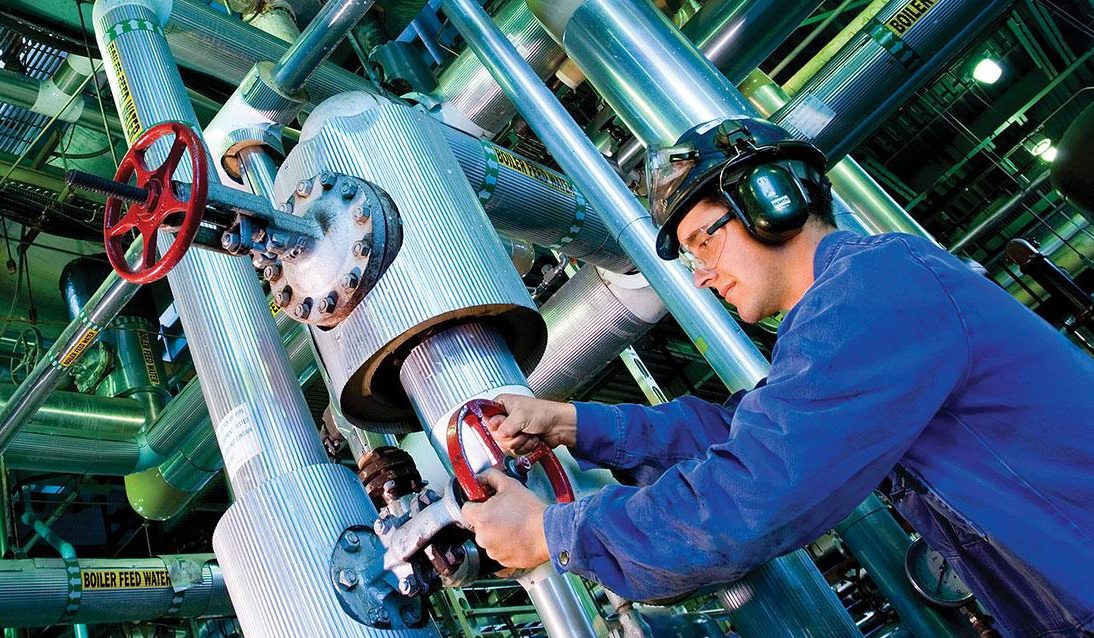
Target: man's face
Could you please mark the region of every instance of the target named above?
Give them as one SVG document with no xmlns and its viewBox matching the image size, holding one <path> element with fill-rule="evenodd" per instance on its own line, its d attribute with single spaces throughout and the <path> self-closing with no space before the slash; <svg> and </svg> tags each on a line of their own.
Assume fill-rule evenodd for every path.
<svg viewBox="0 0 1094 638">
<path fill-rule="evenodd" d="M 779 277 L 779 249 L 759 242 L 751 237 L 740 220 L 734 219 L 710 236 L 706 230 L 728 212 L 727 205 L 701 202 L 689 211 L 677 228 L 677 237 L 683 247 L 705 263 L 706 267 L 693 273 L 695 287 L 710 287 L 737 309 L 742 321 L 754 323 L 779 311 L 778 302 L 784 286 Z"/>
</svg>

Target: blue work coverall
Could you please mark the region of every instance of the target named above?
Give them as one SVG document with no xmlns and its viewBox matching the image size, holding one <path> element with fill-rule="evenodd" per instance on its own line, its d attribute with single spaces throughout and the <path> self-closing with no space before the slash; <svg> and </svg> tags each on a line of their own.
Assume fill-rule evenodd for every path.
<svg viewBox="0 0 1094 638">
<path fill-rule="evenodd" d="M 782 321 L 767 380 L 721 407 L 688 396 L 656 407 L 578 403 L 576 456 L 584 467 L 606 467 L 635 486 L 613 485 L 575 503 L 548 506 L 543 518 L 554 566 L 597 580 L 624 597 L 640 600 L 669 597 L 709 583 L 731 582 L 767 560 L 803 546 L 834 526 L 888 476 L 893 504 L 955 568 L 1009 637 L 1078 636 L 1094 627 L 1094 361 L 1000 288 L 926 240 L 901 234 L 866 237 L 838 231 L 823 238 L 815 255 L 815 283 Z"/>
</svg>

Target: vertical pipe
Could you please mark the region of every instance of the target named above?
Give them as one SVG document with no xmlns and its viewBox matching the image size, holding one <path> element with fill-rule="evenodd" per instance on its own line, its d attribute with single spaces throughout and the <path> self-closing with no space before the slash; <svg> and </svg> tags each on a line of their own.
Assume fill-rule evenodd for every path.
<svg viewBox="0 0 1094 638">
<path fill-rule="evenodd" d="M 751 387 L 766 372 L 767 364 L 709 291 L 696 289 L 682 265 L 661 261 L 653 251 L 656 232 L 648 219 L 649 215 L 568 114 L 473 0 L 442 0 L 448 16 L 505 91 L 532 128 L 584 194 L 597 203 L 606 225 L 617 234 L 617 239 L 703 353 L 724 382 L 731 388 Z M 776 571 L 784 589 L 808 592 L 814 604 L 807 619 L 787 619 L 781 614 L 764 614 L 764 621 L 773 627 L 786 626 L 791 635 L 816 628 L 816 635 L 855 636 L 858 632 L 850 618 L 802 550 L 776 560 L 760 575 Z M 744 99 L 730 86 L 725 97 L 732 106 L 744 104 Z M 742 580 L 766 591 L 772 590 L 751 575 Z M 667 132 L 669 122 L 683 123 L 675 117 L 662 121 Z M 699 74 L 721 76 L 706 62 L 709 72 Z M 799 621 L 805 623 L 802 627 L 790 624 Z M 659 13 L 654 22 L 664 22 Z M 674 33 L 670 24 L 662 27 Z M 724 79 L 710 86 L 724 85 Z M 694 87 L 684 88 L 688 94 Z"/>
<path fill-rule="evenodd" d="M 521 371 L 504 340 L 495 330 L 478 324 L 465 324 L 440 333 L 428 339 L 410 353 L 400 370 L 400 380 L 438 455 L 447 464 L 447 425 L 451 414 L 469 399 L 484 397 L 492 398 L 502 393 L 531 394 Z M 549 636 L 553 638 L 593 638 L 596 634 L 589 619 L 584 613 L 571 583 L 547 562 L 519 581 L 528 592 Z M 473 469 L 480 471 L 491 465 L 485 449 L 477 443 L 468 450 L 468 458 Z M 528 487 L 541 494 L 550 494 L 549 486 L 533 477 Z"/>
<path fill-rule="evenodd" d="M 279 338 L 258 280 L 247 260 L 193 249 L 168 276 L 223 457 L 235 502 L 218 523 L 212 540 L 241 623 L 248 634 L 289 638 L 299 636 L 435 636 L 431 628 L 412 629 L 411 610 L 389 584 L 373 576 L 382 549 L 374 535 L 364 535 L 362 573 L 370 577 L 368 590 L 375 596 L 369 606 L 384 623 L 363 624 L 349 613 L 329 572 L 332 554 L 341 534 L 352 526 L 367 525 L 377 514 L 353 473 L 343 466 L 329 463 L 302 393 Z M 107 63 L 108 78 L 129 139 L 136 137 L 143 128 L 168 119 L 199 127 L 165 38 L 163 4 L 132 0 L 97 0 L 94 12 L 96 36 Z M 287 82 L 304 81 L 296 68 L 281 65 Z M 163 234 L 159 243 L 167 247 L 172 237 Z M 305 50 L 302 60 L 313 60 Z"/>
<path fill-rule="evenodd" d="M 852 554 L 865 569 L 881 592 L 896 610 L 902 623 L 918 638 L 974 638 L 976 634 L 971 625 L 956 609 L 941 610 L 927 605 L 912 587 L 905 573 L 903 558 L 912 541 L 893 517 L 886 506 L 877 495 L 872 494 L 847 517 L 836 526 L 835 530 Z"/>
</svg>

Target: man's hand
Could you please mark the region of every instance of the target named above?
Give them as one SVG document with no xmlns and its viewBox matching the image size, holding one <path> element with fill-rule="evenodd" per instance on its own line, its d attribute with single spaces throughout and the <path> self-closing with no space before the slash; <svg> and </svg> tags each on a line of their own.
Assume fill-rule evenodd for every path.
<svg viewBox="0 0 1094 638">
<path fill-rule="evenodd" d="M 504 406 L 507 416 L 489 417 L 485 423 L 493 434 L 495 439 L 503 450 L 515 455 L 525 454 L 531 451 L 535 446 L 537 438 L 543 440 L 551 449 L 560 445 L 572 447 L 576 444 L 576 409 L 572 404 L 539 399 L 521 395 L 503 394 L 493 399 Z"/>
<path fill-rule="evenodd" d="M 515 568 L 533 568 L 547 561 L 549 556 L 543 523 L 543 515 L 546 505 L 518 481 L 498 470 L 492 468 L 477 476 L 480 482 L 496 493 L 483 503 L 466 503 L 462 509 L 464 521 L 475 534 L 476 543 L 487 551 L 489 556 L 506 567 Z"/>
</svg>

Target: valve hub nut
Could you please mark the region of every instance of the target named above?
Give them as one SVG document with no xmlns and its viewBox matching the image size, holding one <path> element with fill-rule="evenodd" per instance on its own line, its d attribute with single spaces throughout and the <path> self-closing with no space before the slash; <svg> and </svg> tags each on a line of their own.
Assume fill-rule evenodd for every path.
<svg viewBox="0 0 1094 638">
<path fill-rule="evenodd" d="M 274 294 L 274 300 L 280 308 L 285 308 L 290 304 L 292 297 L 292 291 L 290 287 L 287 286 Z"/>
<path fill-rule="evenodd" d="M 343 276 L 340 281 L 340 285 L 343 290 L 350 291 L 355 290 L 358 286 L 360 282 L 360 277 L 357 273 L 351 272 Z"/>
<path fill-rule="evenodd" d="M 325 297 L 319 300 L 318 307 L 319 312 L 325 314 L 330 314 L 335 310 L 338 302 L 338 296 L 336 292 L 331 292 Z"/>
<path fill-rule="evenodd" d="M 281 278 L 282 272 L 282 268 L 280 264 L 275 263 L 266 266 L 263 270 L 263 278 L 270 282 L 274 282 Z"/>
<path fill-rule="evenodd" d="M 305 300 L 305 301 L 297 305 L 294 309 L 293 313 L 295 317 L 302 319 L 306 319 L 310 314 L 312 308 L 309 300 Z"/>
</svg>

